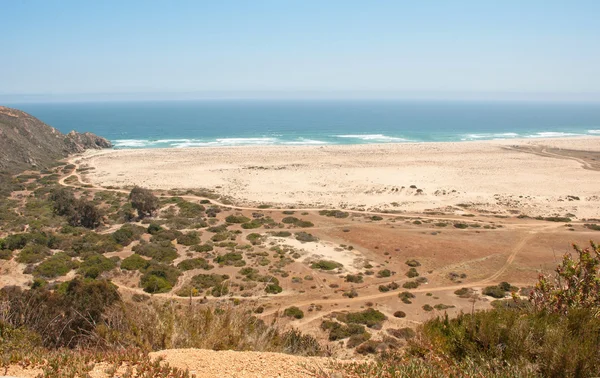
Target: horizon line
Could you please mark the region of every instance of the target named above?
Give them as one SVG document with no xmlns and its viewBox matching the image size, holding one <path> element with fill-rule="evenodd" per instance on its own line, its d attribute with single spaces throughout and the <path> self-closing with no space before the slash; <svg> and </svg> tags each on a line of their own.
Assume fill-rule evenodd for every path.
<svg viewBox="0 0 600 378">
<path fill-rule="evenodd" d="M 381 90 L 300 90 L 296 91 L 280 90 L 212 90 L 211 91 L 119 92 L 46 93 L 0 93 L 0 102 L 7 103 L 37 103 L 74 102 L 125 102 L 154 101 L 189 101 L 212 100 L 395 100 L 418 101 L 491 101 L 534 102 L 600 102 L 600 92 L 546 92 L 472 91 L 403 91 Z"/>
</svg>

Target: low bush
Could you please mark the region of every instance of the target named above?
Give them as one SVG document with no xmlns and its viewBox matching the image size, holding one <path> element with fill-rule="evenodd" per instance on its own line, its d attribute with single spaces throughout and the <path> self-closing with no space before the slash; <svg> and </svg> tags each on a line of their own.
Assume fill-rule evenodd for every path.
<svg viewBox="0 0 600 378">
<path fill-rule="evenodd" d="M 170 241 L 161 241 L 159 242 L 141 243 L 135 246 L 132 250 L 136 253 L 143 256 L 149 257 L 157 261 L 162 262 L 171 262 L 178 257 L 177 249 L 173 245 Z"/>
<path fill-rule="evenodd" d="M 406 281 L 402 286 L 403 288 L 408 289 L 413 289 L 418 288 L 419 284 L 417 281 Z"/>
<path fill-rule="evenodd" d="M 30 264 L 37 263 L 52 255 L 51 250 L 47 247 L 43 245 L 35 244 L 31 244 L 24 247 L 19 253 L 16 258 L 17 262 L 25 264 Z"/>
<path fill-rule="evenodd" d="M 36 266 L 33 271 L 33 275 L 45 279 L 50 279 L 65 275 L 73 269 L 77 267 L 77 263 L 73 262 L 70 256 L 63 252 L 60 252 L 55 254 Z"/>
<path fill-rule="evenodd" d="M 347 218 L 349 215 L 349 213 L 338 210 L 321 210 L 323 211 L 319 211 L 319 214 L 323 216 L 339 218 Z"/>
<path fill-rule="evenodd" d="M 407 277 L 411 278 L 418 277 L 419 275 L 419 274 L 416 269 L 417 268 L 410 268 L 408 272 L 406 274 Z"/>
<path fill-rule="evenodd" d="M 329 341 L 333 341 L 345 339 L 350 337 L 354 335 L 360 335 L 366 333 L 365 327 L 361 325 L 357 324 L 342 324 L 338 322 L 334 321 L 323 321 L 320 326 L 322 330 L 330 332 L 328 337 Z"/>
<path fill-rule="evenodd" d="M 145 271 L 140 280 L 141 287 L 148 293 L 162 293 L 170 291 L 176 284 L 181 273 L 178 269 L 168 265 L 156 263 L 152 263 Z"/>
<path fill-rule="evenodd" d="M 214 248 L 212 244 L 204 244 L 202 245 L 196 245 L 191 247 L 190 250 L 197 252 L 208 252 L 213 251 Z"/>
<path fill-rule="evenodd" d="M 178 268 L 184 271 L 195 269 L 200 269 L 209 270 L 213 268 L 214 268 L 214 266 L 208 263 L 208 261 L 202 258 L 192 258 L 194 259 L 189 259 L 181 261 L 178 265 L 177 263 L 177 268 Z"/>
<path fill-rule="evenodd" d="M 284 316 L 291 317 L 297 319 L 301 319 L 304 317 L 304 313 L 302 310 L 295 306 L 291 306 L 293 307 L 289 307 L 284 310 Z"/>
<path fill-rule="evenodd" d="M 347 276 L 346 274 L 345 280 L 346 282 L 357 283 L 362 283 L 363 281 L 363 276 L 361 275 L 354 275 L 348 274 Z"/>
<path fill-rule="evenodd" d="M 417 267 L 421 266 L 420 262 L 414 259 L 409 259 L 411 260 L 408 260 L 404 263 L 410 267 Z"/>
<path fill-rule="evenodd" d="M 243 260 L 243 254 L 234 252 L 230 252 L 223 255 L 217 256 L 214 260 L 214 262 L 220 265 L 229 265 L 239 267 L 243 266 L 247 263 Z"/>
<path fill-rule="evenodd" d="M 97 278 L 101 273 L 109 271 L 116 267 L 115 261 L 109 259 L 102 255 L 90 255 L 80 264 L 79 269 L 79 273 L 88 278 Z"/>
<path fill-rule="evenodd" d="M 230 215 L 225 218 L 226 223 L 239 224 L 245 223 L 250 221 L 250 219 L 242 215 Z"/>
<path fill-rule="evenodd" d="M 300 241 L 303 242 L 314 242 L 318 241 L 318 238 L 309 233 L 303 232 L 299 232 L 295 234 L 295 238 Z"/>
<path fill-rule="evenodd" d="M 388 269 L 384 269 L 377 272 L 377 277 L 382 278 L 386 278 L 391 276 L 392 274 L 392 272 Z"/>
<path fill-rule="evenodd" d="M 112 237 L 115 241 L 117 243 L 122 246 L 128 246 L 132 242 L 139 239 L 141 235 L 145 233 L 146 229 L 140 226 L 131 224 L 125 224 L 118 230 L 112 233 Z"/>
<path fill-rule="evenodd" d="M 133 271 L 137 270 L 141 271 L 147 268 L 150 264 L 150 262 L 139 255 L 134 253 L 121 261 L 120 266 L 121 269 Z"/>
<path fill-rule="evenodd" d="M 395 311 L 393 315 L 394 315 L 394 317 L 398 318 L 402 318 L 406 317 L 406 313 L 403 311 L 398 310 L 400 311 Z"/>
<path fill-rule="evenodd" d="M 192 231 L 177 237 L 177 243 L 180 244 L 187 246 L 197 245 L 200 241 L 200 235 L 198 232 Z"/>
<path fill-rule="evenodd" d="M 328 260 L 319 260 L 311 264 L 311 268 L 315 269 L 326 270 L 332 270 L 340 268 L 344 267 L 343 266 L 342 264 L 334 261 Z"/>
<path fill-rule="evenodd" d="M 351 324 L 361 324 L 365 325 L 370 328 L 373 328 L 377 326 L 382 325 L 380 324 L 388 318 L 385 315 L 379 311 L 372 308 L 368 308 L 368 309 L 358 312 L 342 313 L 338 313 L 335 315 L 336 319 L 344 323 Z"/>
<path fill-rule="evenodd" d="M 393 329 L 388 329 L 387 332 L 391 335 L 399 339 L 411 339 L 415 337 L 416 336 L 416 332 L 412 329 L 408 327 L 403 327 L 405 328 Z"/>
</svg>

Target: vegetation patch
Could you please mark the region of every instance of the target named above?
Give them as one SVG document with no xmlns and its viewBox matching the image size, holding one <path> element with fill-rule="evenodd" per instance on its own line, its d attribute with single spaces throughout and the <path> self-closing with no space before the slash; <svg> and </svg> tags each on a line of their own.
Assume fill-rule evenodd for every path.
<svg viewBox="0 0 600 378">
<path fill-rule="evenodd" d="M 316 261 L 311 264 L 311 268 L 315 269 L 326 270 L 328 271 L 340 268 L 344 267 L 343 266 L 342 264 L 331 260 L 320 260 Z"/>
<path fill-rule="evenodd" d="M 285 316 L 297 319 L 302 319 L 304 316 L 304 312 L 296 306 L 291 306 L 293 307 L 289 307 L 284 310 L 284 316 Z"/>
</svg>

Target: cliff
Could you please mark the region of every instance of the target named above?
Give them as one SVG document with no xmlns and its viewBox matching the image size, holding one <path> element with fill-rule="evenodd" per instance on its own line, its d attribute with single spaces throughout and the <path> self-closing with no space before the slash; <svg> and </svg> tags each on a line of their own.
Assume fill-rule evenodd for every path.
<svg viewBox="0 0 600 378">
<path fill-rule="evenodd" d="M 72 153 L 82 152 L 87 149 L 99 149 L 112 147 L 111 143 L 106 139 L 90 133 L 80 133 L 73 131 L 65 135 L 36 118 L 22 111 L 6 107 L 0 106 L 0 171 L 9 172 L 17 172 L 31 167 L 40 168 L 48 167 L 53 162 Z"/>
</svg>

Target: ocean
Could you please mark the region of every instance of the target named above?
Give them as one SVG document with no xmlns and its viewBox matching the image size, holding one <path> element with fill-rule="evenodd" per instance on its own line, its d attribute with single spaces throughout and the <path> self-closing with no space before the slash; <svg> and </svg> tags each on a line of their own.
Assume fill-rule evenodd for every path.
<svg viewBox="0 0 600 378">
<path fill-rule="evenodd" d="M 84 103 L 27 103 L 10 105 L 29 113 L 63 132 L 72 130 L 92 132 L 111 140 L 116 148 L 164 148 L 251 145 L 328 145 L 482 140 L 497 139 L 557 137 L 600 135 L 600 103 L 514 102 L 463 102 L 372 100 L 282 100 L 278 101 L 256 100 L 204 100 L 198 101 L 110 102 Z"/>
</svg>

